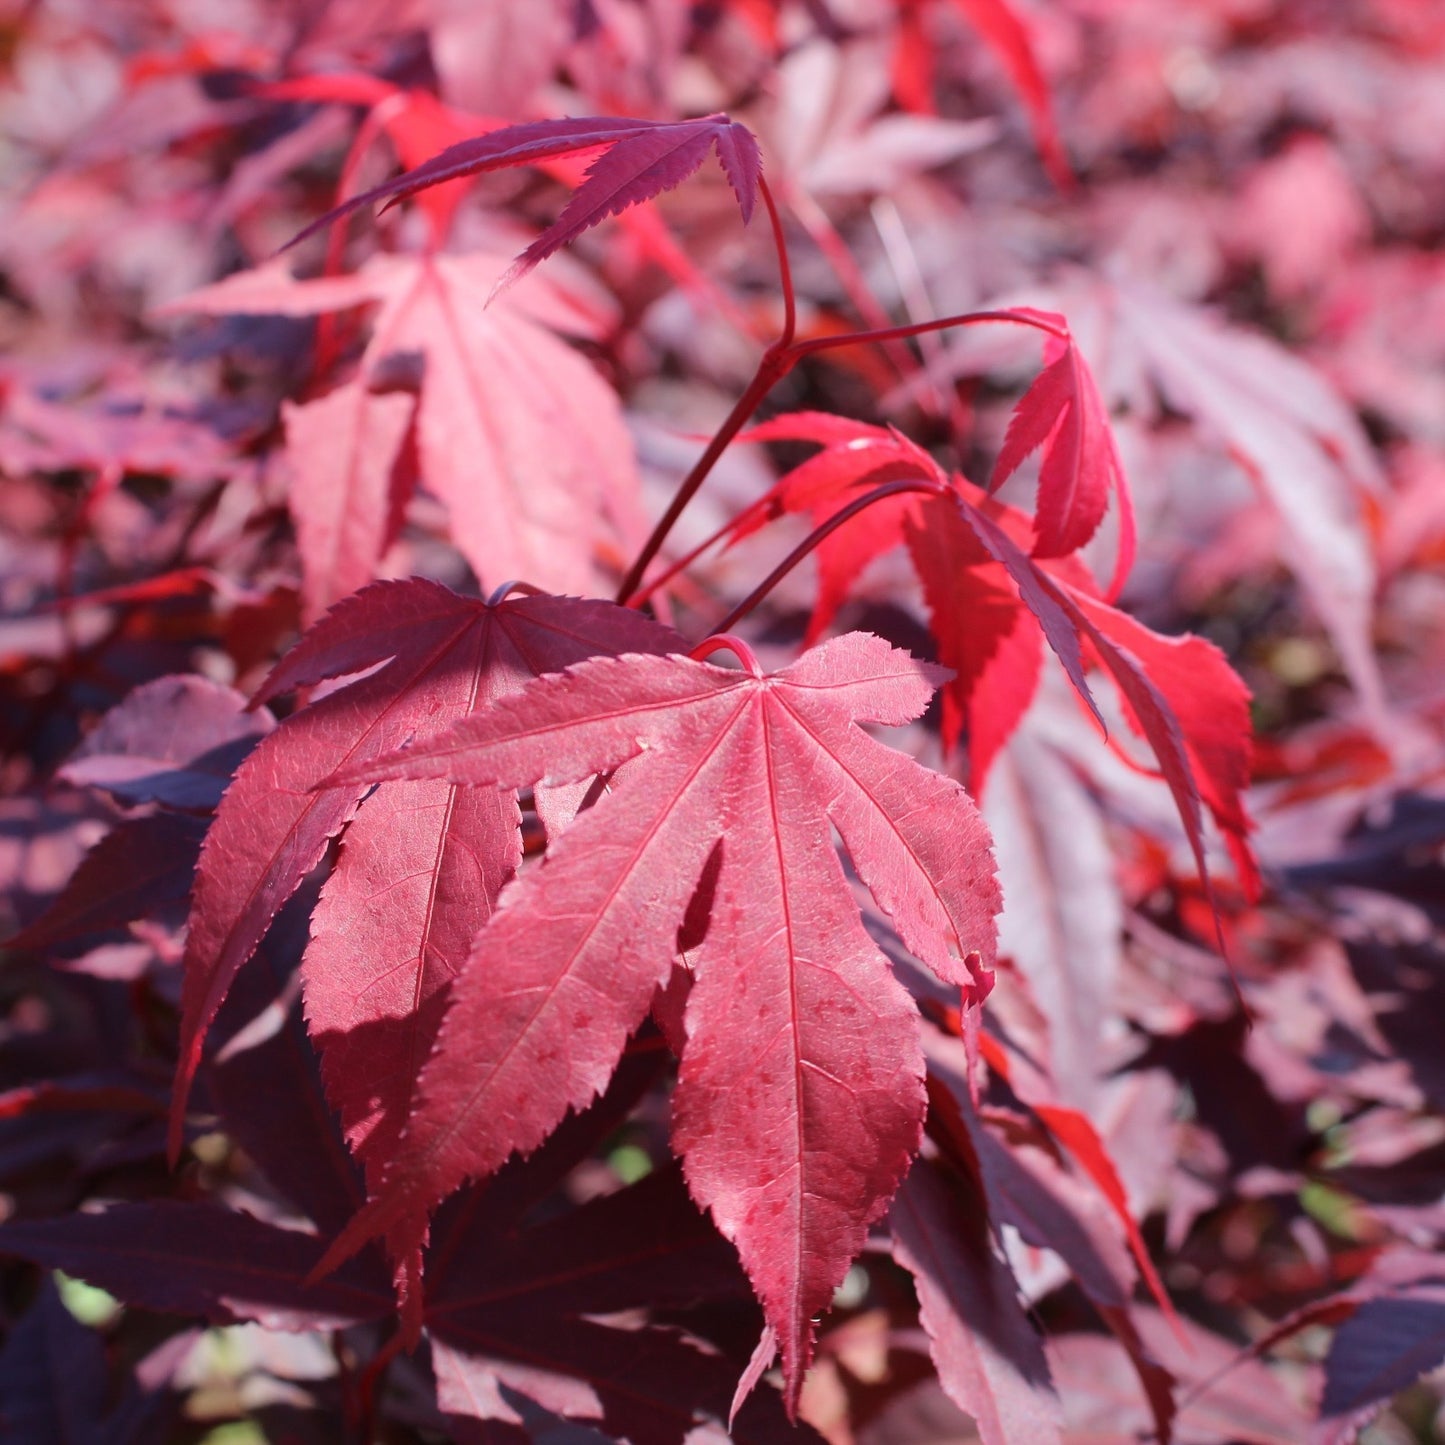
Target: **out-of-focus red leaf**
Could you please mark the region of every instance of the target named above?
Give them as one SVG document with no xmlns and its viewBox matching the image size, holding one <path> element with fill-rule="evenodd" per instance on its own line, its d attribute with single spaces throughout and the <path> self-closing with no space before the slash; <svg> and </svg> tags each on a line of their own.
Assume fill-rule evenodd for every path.
<svg viewBox="0 0 1445 1445">
<path fill-rule="evenodd" d="M 953 0 L 955 4 L 989 46 L 1019 93 L 1029 114 L 1040 153 L 1051 178 L 1060 189 L 1067 192 L 1074 188 L 1075 179 L 1061 141 L 1047 84 L 1039 65 L 1028 30 L 1008 0 Z"/>
<path fill-rule="evenodd" d="M 856 35 L 839 44 L 818 40 L 792 48 L 778 65 L 773 87 L 776 98 L 764 133 L 795 205 L 807 212 L 814 197 L 890 194 L 912 177 L 983 147 L 997 136 L 998 125 L 990 119 L 963 120 L 930 114 L 886 113 L 889 79 L 882 44 Z"/>
<path fill-rule="evenodd" d="M 1118 285 L 1110 290 L 1117 326 L 1114 343 L 1129 361 L 1148 370 L 1169 405 L 1195 418 L 1223 441 L 1283 523 L 1280 546 L 1286 561 L 1299 576 L 1339 650 L 1341 660 L 1367 705 L 1378 715 L 1383 709 L 1383 694 L 1371 638 L 1374 566 L 1361 521 L 1360 494 L 1380 489 L 1379 467 L 1357 418 L 1317 372 L 1267 339 L 1222 324 L 1144 287 Z"/>
<path fill-rule="evenodd" d="M 314 621 L 327 607 L 373 580 L 383 553 L 394 537 L 405 499 L 396 495 L 397 465 L 413 414 L 416 400 L 402 391 L 375 396 L 360 381 L 353 381 L 312 402 L 282 405 L 288 457 L 294 475 L 287 500 L 296 524 L 298 543 L 304 561 L 303 592 L 305 621 Z"/>
<path fill-rule="evenodd" d="M 266 709 L 248 710 L 243 695 L 198 676 L 172 675 L 143 684 L 107 713 L 57 774 L 72 784 L 102 788 L 127 804 L 159 803 L 188 811 L 208 811 L 216 806 L 227 783 L 249 751 L 274 728 L 274 720 Z"/>
<path fill-rule="evenodd" d="M 1019 1302 L 1013 1274 L 991 1249 L 982 1195 L 926 1160 L 919 1160 L 902 1185 L 890 1213 L 895 1257 L 914 1275 L 921 1313 L 941 1382 L 951 1399 L 975 1418 L 983 1445 L 1041 1445 L 1060 1440 L 1061 1413 L 1041 1344 Z"/>
<path fill-rule="evenodd" d="M 415 421 L 421 484 L 447 504 L 454 540 L 487 588 L 518 578 L 557 592 L 596 592 L 603 582 L 595 554 L 610 532 L 625 539 L 636 529 L 638 484 L 631 441 L 615 394 L 591 366 L 548 329 L 586 331 L 597 322 L 555 285 L 532 286 L 488 310 L 483 302 L 503 263 L 493 255 L 376 258 L 354 276 L 297 281 L 272 266 L 229 278 L 170 307 L 171 313 L 311 315 L 374 302 L 381 305 L 361 366 L 368 391 L 354 386 L 289 414 L 293 493 L 322 492 L 294 503 L 307 578 L 308 605 L 315 605 L 373 565 L 391 531 L 388 452 L 393 458 L 405 429 L 406 400 L 387 391 L 399 357 L 420 374 Z M 324 431 L 340 422 L 346 424 L 327 450 Z"/>
</svg>

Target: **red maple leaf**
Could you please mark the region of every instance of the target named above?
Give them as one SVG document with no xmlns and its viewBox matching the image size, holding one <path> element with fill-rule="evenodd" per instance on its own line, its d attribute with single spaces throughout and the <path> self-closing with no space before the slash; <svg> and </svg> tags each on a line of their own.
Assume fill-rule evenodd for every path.
<svg viewBox="0 0 1445 1445">
<path fill-rule="evenodd" d="M 862 926 L 830 837 L 835 826 L 856 868 L 908 947 L 948 982 L 969 985 L 968 952 L 991 962 L 998 897 L 986 830 L 962 787 L 867 737 L 858 721 L 902 724 L 921 712 L 940 674 L 867 634 L 848 634 L 766 677 L 750 657 L 743 673 L 682 657 L 597 660 L 540 683 L 388 759 L 366 762 L 333 780 L 338 788 L 386 775 L 512 787 L 617 770 L 612 790 L 562 836 L 541 868 L 523 876 L 477 941 L 420 1082 L 416 1107 L 381 1191 L 335 1244 L 333 1260 L 384 1231 L 396 1258 L 410 1257 L 425 1237 L 428 1211 L 465 1179 L 495 1171 L 514 1150 L 527 1151 L 606 1084 L 625 1042 L 674 966 L 677 934 L 706 861 L 723 840 L 708 931 L 696 950 L 673 1132 L 693 1194 L 737 1247 L 781 1349 L 793 1404 L 811 1353 L 814 1324 L 917 1150 L 923 1118 L 922 1067 L 914 1007 Z"/>
<path fill-rule="evenodd" d="M 1106 410 L 1091 373 L 1074 341 L 1050 337 L 1046 345 L 1046 366 L 1020 400 L 1011 419 L 989 483 L 989 492 L 996 491 L 1034 450 L 1042 453 L 1033 551 L 1036 556 L 1051 558 L 1072 554 L 1090 540 L 1105 515 L 1110 489 L 1117 494 L 1120 505 L 1120 538 L 1113 591 L 1117 589 L 1132 566 L 1135 544 L 1132 503 Z M 1065 318 L 1042 312 L 1046 319 L 1066 328 Z"/>
</svg>

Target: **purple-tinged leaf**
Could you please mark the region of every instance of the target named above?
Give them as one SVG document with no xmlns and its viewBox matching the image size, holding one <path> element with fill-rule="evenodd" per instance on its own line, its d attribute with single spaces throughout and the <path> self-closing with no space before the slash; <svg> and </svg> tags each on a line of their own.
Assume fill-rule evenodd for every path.
<svg viewBox="0 0 1445 1445">
<path fill-rule="evenodd" d="M 45 1220 L 10 1222 L 0 1227 L 0 1251 L 68 1272 L 108 1291 L 121 1301 L 161 1311 L 202 1316 L 214 1324 L 251 1320 L 282 1331 L 334 1328 L 387 1316 L 393 1307 L 392 1294 L 374 1256 L 364 1257 L 317 1284 L 304 1283 L 325 1250 L 318 1237 L 269 1225 L 246 1214 L 205 1204 L 153 1201 Z"/>
<path fill-rule="evenodd" d="M 602 117 L 537 121 L 504 128 L 455 144 L 421 165 L 344 203 L 301 231 L 289 244 L 294 244 L 360 207 L 384 199 L 391 204 L 446 181 L 590 150 L 603 150 L 558 220 L 532 243 L 498 282 L 496 291 L 506 287 L 551 253 L 602 220 L 675 187 L 697 170 L 711 149 L 715 149 L 746 223 L 755 209 L 761 168 L 761 154 L 750 130 L 720 113 L 693 120 L 671 122 Z"/>
<path fill-rule="evenodd" d="M 233 690 L 194 676 L 172 675 L 141 685 L 107 713 L 58 774 L 75 785 L 99 787 L 129 805 L 156 803 L 193 812 L 214 809 L 232 775 L 251 749 L 274 728 L 274 721 L 266 711 L 247 711 L 245 698 Z"/>
<path fill-rule="evenodd" d="M 518 1392 L 558 1415 L 594 1425 L 611 1437 L 644 1445 L 679 1445 L 710 1416 L 719 1432 L 726 1421 L 735 1365 L 676 1331 L 653 1328 L 611 1329 L 582 1318 L 548 1326 L 531 1323 L 490 1336 L 461 1333 L 439 1338 L 433 1348 L 438 1375 L 438 1402 L 445 1411 L 493 1421 L 518 1422 L 521 1418 L 502 1391 Z M 806 1424 L 790 1424 L 775 1390 L 759 1390 L 741 1407 L 726 1437 L 740 1445 L 819 1445 L 821 1437 Z"/>
<path fill-rule="evenodd" d="M 1418 1287 L 1416 1293 L 1367 1300 L 1335 1331 L 1325 1363 L 1325 1387 L 1318 1423 L 1310 1437 L 1311 1445 L 1348 1445 L 1391 1398 L 1445 1361 L 1445 1287 L 1429 1290 Z"/>
<path fill-rule="evenodd" d="M 982 1195 L 959 1176 L 948 1176 L 930 1160 L 918 1160 L 904 1182 L 890 1211 L 894 1255 L 913 1274 L 919 1295 L 920 1311 L 941 1383 L 951 1399 L 975 1419 L 983 1445 L 1043 1445 L 1060 1440 L 1061 1413 L 1040 1341 L 1021 1305 L 1012 1272 L 992 1249 Z"/>
<path fill-rule="evenodd" d="M 106 1417 L 110 1383 L 104 1343 L 97 1332 L 79 1322 L 62 1301 L 53 1280 L 46 1279 L 28 1311 L 11 1328 L 0 1356 L 0 1437 L 27 1445 L 104 1445 L 117 1440 Z"/>
</svg>

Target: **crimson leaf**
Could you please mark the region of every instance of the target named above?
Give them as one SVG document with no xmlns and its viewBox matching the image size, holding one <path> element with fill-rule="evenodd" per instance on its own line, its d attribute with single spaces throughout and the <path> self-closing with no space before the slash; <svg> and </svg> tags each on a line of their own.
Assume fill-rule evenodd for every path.
<svg viewBox="0 0 1445 1445">
<path fill-rule="evenodd" d="M 737 1247 L 783 1351 L 789 1399 L 795 1405 L 818 1316 L 895 1189 L 919 1140 L 923 1113 L 922 1062 L 912 1004 L 863 928 L 830 839 L 836 825 L 854 864 L 908 947 L 948 981 L 969 984 L 968 951 L 991 961 L 998 897 L 986 831 L 961 786 L 868 738 L 856 722 L 903 723 L 920 713 L 940 674 L 870 636 L 854 633 L 812 651 L 776 675 L 730 670 L 680 657 L 595 660 L 538 683 L 392 758 L 360 764 L 334 780 L 338 788 L 374 777 L 433 777 L 510 787 L 619 769 L 612 789 L 555 843 L 544 866 L 517 882 L 459 978 L 411 1120 L 381 1193 L 336 1242 L 334 1260 L 383 1231 L 400 1259 L 421 1243 L 429 1210 L 465 1179 L 494 1171 L 513 1150 L 528 1151 L 607 1082 L 624 1041 L 672 970 L 677 932 L 714 843 L 724 839 L 710 925 L 698 950 L 674 1115 L 674 1147 L 683 1156 L 690 1189 Z"/>
<path fill-rule="evenodd" d="M 1050 337 L 1045 351 L 1048 363 L 1018 403 L 996 461 L 989 488 L 995 492 L 1033 451 L 1042 450 L 1034 554 L 1045 558 L 1069 555 L 1089 541 L 1103 518 L 1111 488 L 1118 494 L 1121 512 L 1121 538 L 1114 578 L 1120 584 L 1132 565 L 1135 542 L 1132 503 L 1107 413 L 1092 376 L 1074 341 Z M 1049 320 L 1064 326 L 1063 317 L 1049 316 Z"/>
</svg>

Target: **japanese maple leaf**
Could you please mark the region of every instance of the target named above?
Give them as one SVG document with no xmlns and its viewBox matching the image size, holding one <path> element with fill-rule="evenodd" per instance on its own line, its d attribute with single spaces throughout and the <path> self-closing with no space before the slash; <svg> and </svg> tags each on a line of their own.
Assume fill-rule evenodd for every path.
<svg viewBox="0 0 1445 1445">
<path fill-rule="evenodd" d="M 823 449 L 783 476 L 769 494 L 748 509 L 733 528 L 730 545 L 750 535 L 781 513 L 808 513 L 816 526 L 825 522 L 851 500 L 871 488 L 893 481 L 922 478 L 943 481 L 944 473 L 923 449 L 892 428 L 882 428 L 825 413 L 799 412 L 776 417 L 748 430 L 745 441 L 801 441 L 817 444 Z M 903 520 L 913 503 L 907 496 L 884 500 L 868 509 L 863 526 L 846 525 L 824 537 L 814 550 L 818 574 L 818 596 L 805 636 L 810 645 L 821 637 L 871 561 L 903 541 Z"/>
<path fill-rule="evenodd" d="M 943 687 L 944 745 L 951 747 L 967 727 L 972 789 L 980 795 L 994 758 L 1022 719 L 1037 685 L 1046 640 L 1083 701 L 1103 726 L 1084 668 L 1089 652 L 1104 665 L 1124 699 L 1129 722 L 1154 748 L 1204 878 L 1201 800 L 1220 826 L 1246 892 L 1258 889 L 1258 871 L 1247 841 L 1251 826 L 1241 797 L 1249 782 L 1251 735 L 1247 690 L 1218 649 L 1198 637 L 1163 638 L 1099 599 L 1097 585 L 1077 556 L 1034 559 L 1026 549 L 1035 524 L 1026 514 L 988 497 L 960 477 L 949 477 L 921 449 L 896 432 L 814 412 L 774 418 L 749 432 L 750 440 L 812 440 L 824 449 L 785 476 L 735 529 L 743 537 L 779 511 L 806 511 L 820 523 L 872 486 L 915 477 L 940 489 L 933 495 L 886 497 L 823 539 L 818 547 L 820 591 L 809 634 L 821 631 L 869 561 L 903 542 L 922 583 L 940 658 L 955 674 Z"/>
<path fill-rule="evenodd" d="M 1103 720 L 1088 684 L 1082 663 L 1087 652 L 1098 658 L 1116 686 L 1132 728 L 1149 742 L 1173 799 L 1207 892 L 1214 898 L 1205 852 L 1201 805 L 1207 806 L 1222 832 L 1247 894 L 1256 895 L 1260 878 L 1247 838 L 1252 826 L 1241 797 L 1249 782 L 1252 741 L 1248 690 L 1217 647 L 1196 636 L 1162 637 L 1098 598 L 1086 571 L 1069 557 L 1042 566 L 1024 553 L 1015 537 L 1018 513 L 995 518 L 972 504 L 962 487 L 954 497 L 924 498 L 920 509 L 926 529 L 953 532 L 955 553 L 967 560 L 981 550 L 1002 565 L 1079 695 L 1102 726 Z"/>
<path fill-rule="evenodd" d="M 1117 590 L 1132 565 L 1135 544 L 1132 502 L 1105 407 L 1088 367 L 1073 340 L 1050 336 L 1046 344 L 1046 365 L 1016 407 L 994 467 L 988 490 L 995 492 L 1034 450 L 1042 452 L 1033 553 L 1041 557 L 1060 557 L 1076 551 L 1092 538 L 1105 514 L 1110 489 L 1117 494 L 1120 505 L 1120 543 L 1113 590 Z M 1049 317 L 1063 327 L 1063 317 Z"/>
<path fill-rule="evenodd" d="M 1301 581 L 1339 652 L 1342 663 L 1375 721 L 1384 713 L 1383 692 L 1372 634 L 1376 568 L 1361 511 L 1367 496 L 1379 497 L 1383 474 L 1358 417 L 1319 372 L 1266 337 L 1222 323 L 1203 308 L 1188 306 L 1140 282 L 1104 281 L 1081 275 L 1066 293 L 1070 310 L 1097 313 L 1096 325 L 1108 338 L 1107 364 L 1098 369 L 1121 384 L 1143 375 L 1168 409 L 1192 417 L 1228 451 L 1281 523 L 1280 556 Z M 1137 410 L 1142 389 L 1134 384 L 1129 401 Z"/>
<path fill-rule="evenodd" d="M 710 151 L 715 151 L 739 204 L 745 223 L 755 207 L 761 173 L 761 158 L 755 137 L 746 127 L 719 113 L 692 120 L 670 122 L 616 117 L 591 117 L 535 121 L 503 128 L 455 144 L 423 164 L 342 204 L 300 232 L 291 245 L 361 206 L 386 198 L 390 204 L 453 179 L 584 152 L 601 151 L 588 167 L 583 182 L 554 224 L 547 228 L 495 282 L 494 294 L 521 278 L 539 262 L 595 225 L 682 183 L 700 167 Z"/>
<path fill-rule="evenodd" d="M 290 504 L 296 516 L 310 603 L 328 602 L 370 576 L 396 528 L 395 461 L 410 419 L 409 398 L 393 394 L 399 360 L 421 373 L 415 420 L 420 482 L 448 507 L 454 542 L 489 588 L 515 577 L 557 592 L 600 590 L 596 554 L 609 530 L 628 538 L 636 527 L 638 484 L 632 446 L 615 393 L 584 359 L 553 335 L 554 330 L 586 333 L 597 324 L 580 302 L 554 286 L 536 286 L 487 310 L 483 304 L 504 263 L 497 255 L 478 254 L 375 258 L 353 276 L 297 281 L 275 266 L 240 274 L 190 296 L 170 309 L 183 312 L 312 315 L 372 303 L 381 305 L 361 365 L 361 380 L 286 413 L 291 479 Z"/>
<path fill-rule="evenodd" d="M 867 634 L 848 634 L 766 677 L 740 643 L 744 672 L 678 656 L 586 662 L 388 758 L 354 768 L 334 780 L 338 788 L 378 777 L 435 778 L 508 788 L 617 770 L 612 790 L 560 837 L 541 868 L 520 878 L 477 941 L 420 1082 L 418 1101 L 383 1189 L 336 1242 L 334 1260 L 383 1231 L 395 1255 L 413 1251 L 425 1236 L 429 1209 L 464 1180 L 495 1171 L 514 1150 L 527 1151 L 606 1084 L 626 1039 L 673 968 L 677 935 L 702 870 L 722 840 L 708 931 L 696 951 L 672 1133 L 693 1194 L 737 1248 L 762 1303 L 771 1336 L 781 1344 L 790 1401 L 796 1403 L 818 1316 L 895 1189 L 918 1143 L 924 1110 L 915 1009 L 862 925 L 830 837 L 835 826 L 857 870 L 910 949 L 948 982 L 971 984 L 967 953 L 991 960 L 998 899 L 986 830 L 962 787 L 868 737 L 857 722 L 904 723 L 920 713 L 942 674 Z"/>
<path fill-rule="evenodd" d="M 333 677 L 384 666 L 297 713 L 266 737 L 235 776 L 206 839 L 196 880 L 185 957 L 180 1055 L 170 1143 L 178 1149 L 185 1097 L 209 1027 L 237 972 L 256 948 L 272 919 L 356 811 L 364 784 L 311 791 L 341 761 L 374 757 L 519 687 L 525 680 L 600 652 L 664 650 L 681 644 L 671 631 L 612 604 L 542 596 L 509 598 L 494 605 L 460 597 L 437 584 L 418 580 L 375 584 L 331 610 L 278 666 L 261 691 L 262 700 Z M 318 908 L 303 966 L 310 1031 L 322 1051 L 324 1076 L 351 1145 L 378 1176 L 406 1116 L 415 1076 L 435 1034 L 443 991 L 521 854 L 516 799 L 495 792 L 427 782 L 379 788 L 356 817 Z"/>
</svg>

